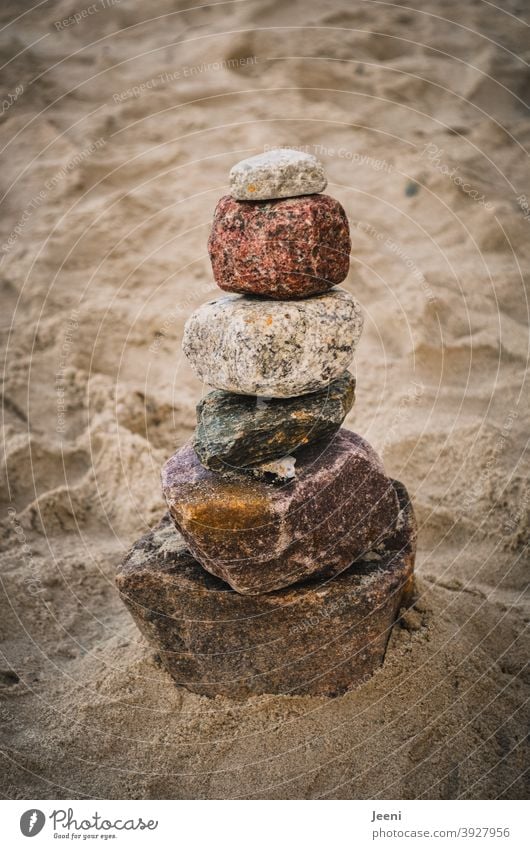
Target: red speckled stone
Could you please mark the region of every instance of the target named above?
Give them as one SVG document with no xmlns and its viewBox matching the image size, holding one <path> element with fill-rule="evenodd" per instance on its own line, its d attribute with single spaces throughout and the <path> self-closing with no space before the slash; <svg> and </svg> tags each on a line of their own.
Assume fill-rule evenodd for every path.
<svg viewBox="0 0 530 849">
<path fill-rule="evenodd" d="M 325 292 L 346 278 L 348 271 L 351 245 L 347 218 L 341 204 L 324 193 L 271 201 L 238 201 L 230 196 L 222 197 L 216 208 L 208 245 L 215 280 L 221 289 L 232 292 L 259 295 L 281 300 L 305 297 Z"/>
</svg>

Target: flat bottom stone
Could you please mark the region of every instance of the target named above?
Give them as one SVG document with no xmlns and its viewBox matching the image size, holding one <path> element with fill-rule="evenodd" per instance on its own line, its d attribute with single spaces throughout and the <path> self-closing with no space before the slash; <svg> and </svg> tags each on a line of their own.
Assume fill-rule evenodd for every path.
<svg viewBox="0 0 530 849">
<path fill-rule="evenodd" d="M 239 595 L 222 581 L 204 570 L 187 551 L 183 540 L 167 513 L 159 524 L 136 543 L 117 572 L 116 581 L 119 592 L 142 633 L 156 649 L 163 665 L 179 685 L 199 694 L 213 697 L 219 695 L 237 699 L 259 694 L 337 696 L 363 682 L 383 663 L 388 639 L 400 608 L 412 598 L 416 532 L 414 515 L 405 486 L 393 480 L 401 510 L 395 532 L 373 555 L 330 580 L 304 582 L 270 594 L 257 596 Z"/>
</svg>

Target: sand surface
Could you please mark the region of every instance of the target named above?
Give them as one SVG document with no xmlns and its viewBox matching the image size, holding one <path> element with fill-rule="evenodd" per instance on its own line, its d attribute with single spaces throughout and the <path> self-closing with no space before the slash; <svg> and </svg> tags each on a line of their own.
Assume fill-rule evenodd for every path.
<svg viewBox="0 0 530 849">
<path fill-rule="evenodd" d="M 0 125 L 2 339 L 5 350 L 1 528 L 1 792 L 5 797 L 194 798 L 520 798 L 524 795 L 526 667 L 524 590 L 529 538 L 528 436 L 528 303 L 524 285 L 530 251 L 528 144 L 528 5 L 522 2 L 391 2 L 238 0 L 200 7 L 191 0 L 95 4 L 55 3 L 4 2 L 0 37 L 4 97 Z M 389 474 L 407 483 L 419 520 L 418 603 L 394 631 L 384 668 L 361 688 L 340 698 L 258 697 L 243 703 L 202 698 L 177 688 L 156 663 L 114 590 L 113 572 L 128 548 L 162 513 L 159 466 L 193 432 L 195 403 L 204 390 L 179 352 L 184 320 L 198 304 L 216 295 L 205 247 L 215 202 L 227 189 L 229 168 L 240 159 L 281 144 L 302 147 L 322 158 L 329 178 L 328 193 L 339 199 L 349 216 L 353 242 L 351 270 L 345 286 L 362 303 L 366 327 L 356 356 L 357 400 L 346 424 L 366 437 L 382 455 Z M 60 23 L 85 8 L 80 20 Z"/>
</svg>

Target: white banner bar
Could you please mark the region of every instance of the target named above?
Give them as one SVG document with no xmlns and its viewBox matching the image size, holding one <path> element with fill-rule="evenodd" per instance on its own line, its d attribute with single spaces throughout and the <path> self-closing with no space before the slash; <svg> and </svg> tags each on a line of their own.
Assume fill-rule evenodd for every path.
<svg viewBox="0 0 530 849">
<path fill-rule="evenodd" d="M 35 848 L 75 844 L 124 847 L 172 847 L 228 849 L 332 849 L 336 846 L 358 849 L 394 846 L 407 848 L 474 847 L 521 849 L 530 845 L 525 817 L 526 803 L 517 801 L 218 801 L 105 800 L 78 801 L 1 801 L 2 845 L 8 847 L 30 846 Z"/>
</svg>

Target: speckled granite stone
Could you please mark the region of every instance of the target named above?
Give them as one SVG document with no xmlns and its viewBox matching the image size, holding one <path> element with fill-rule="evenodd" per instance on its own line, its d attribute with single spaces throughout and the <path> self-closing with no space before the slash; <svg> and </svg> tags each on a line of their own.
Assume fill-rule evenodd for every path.
<svg viewBox="0 0 530 849">
<path fill-rule="evenodd" d="M 245 594 L 266 593 L 317 575 L 328 577 L 339 573 L 393 532 L 398 512 L 397 498 L 378 457 L 365 440 L 343 428 L 330 441 L 315 443 L 297 452 L 296 479 L 281 486 L 274 486 L 242 474 L 226 477 L 203 468 L 191 444 L 187 444 L 168 460 L 162 470 L 162 487 L 170 513 L 194 557 L 209 571 L 226 581 L 236 591 Z"/>
<path fill-rule="evenodd" d="M 212 697 L 219 695 L 237 699 L 259 694 L 335 696 L 363 682 L 382 664 L 391 629 L 400 608 L 411 602 L 416 531 L 413 513 L 404 486 L 393 481 L 400 503 L 400 512 L 395 532 L 369 559 L 355 564 L 330 581 L 313 581 L 261 596 L 241 596 L 204 570 L 185 549 L 185 542 L 166 515 L 160 524 L 136 543 L 117 573 L 116 582 L 122 598 L 139 627 L 176 683 L 195 693 Z"/>
<path fill-rule="evenodd" d="M 230 190 L 233 197 L 239 200 L 252 200 L 282 198 L 322 192 L 327 184 L 322 164 L 313 155 L 290 149 L 276 149 L 243 160 L 233 166 L 230 172 Z"/>
<path fill-rule="evenodd" d="M 347 218 L 341 204 L 326 195 L 312 195 L 306 197 L 258 203 L 239 202 L 228 196 L 222 198 L 216 208 L 208 246 L 216 282 L 223 290 L 278 299 L 301 298 L 324 292 L 345 279 L 349 269 L 349 257 L 351 245 Z"/>
<path fill-rule="evenodd" d="M 280 399 L 238 395 L 218 390 L 208 393 L 197 406 L 197 427 L 193 441 L 193 446 L 202 464 L 215 471 L 230 473 L 242 468 L 255 466 L 290 454 L 302 447 L 323 438 L 329 438 L 338 430 L 354 402 L 355 380 L 350 372 L 346 372 L 326 387 L 318 392 L 287 399 Z"/>
<path fill-rule="evenodd" d="M 202 305 L 188 319 L 184 330 L 183 350 L 197 374 L 205 383 L 216 388 L 241 394 L 277 397 L 290 397 L 320 390 L 345 371 L 352 361 L 355 348 L 362 332 L 363 320 L 360 306 L 352 296 L 341 290 L 334 290 L 329 293 L 301 301 L 262 300 L 238 295 L 227 295 Z"/>
</svg>

